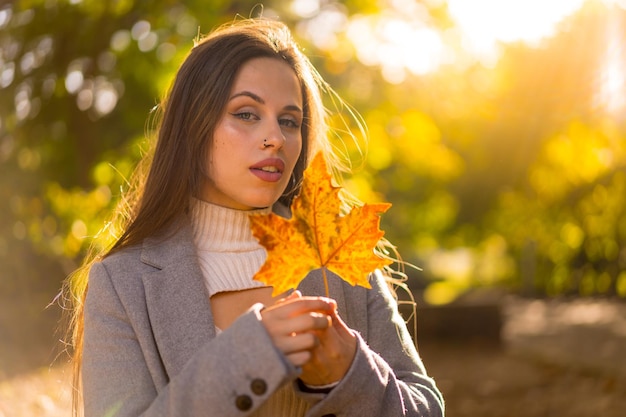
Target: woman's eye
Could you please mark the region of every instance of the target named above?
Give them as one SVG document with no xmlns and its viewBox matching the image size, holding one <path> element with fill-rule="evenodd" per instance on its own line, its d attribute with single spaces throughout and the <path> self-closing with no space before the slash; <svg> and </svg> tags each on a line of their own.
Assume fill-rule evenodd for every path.
<svg viewBox="0 0 626 417">
<path fill-rule="evenodd" d="M 254 116 L 254 114 L 250 112 L 241 112 L 237 113 L 231 113 L 233 116 L 239 119 L 247 121 L 250 120 L 252 120 Z"/>
<path fill-rule="evenodd" d="M 279 124 L 284 127 L 296 129 L 300 127 L 299 123 L 296 121 L 292 119 L 279 119 Z"/>
</svg>

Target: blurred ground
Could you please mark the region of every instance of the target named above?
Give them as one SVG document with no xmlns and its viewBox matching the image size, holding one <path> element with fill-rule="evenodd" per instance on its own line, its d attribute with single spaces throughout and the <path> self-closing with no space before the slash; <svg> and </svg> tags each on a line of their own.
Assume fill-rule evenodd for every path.
<svg viewBox="0 0 626 417">
<path fill-rule="evenodd" d="M 507 296 L 502 303 L 503 318 L 502 341 L 500 346 L 478 341 L 467 343 L 449 340 L 445 342 L 420 339 L 420 350 L 426 365 L 444 393 L 448 417 L 580 417 L 594 415 L 606 417 L 622 417 L 626 415 L 626 302 L 590 299 L 564 300 L 529 300 Z"/>
<path fill-rule="evenodd" d="M 420 350 L 428 370 L 436 379 L 446 398 L 448 417 L 576 417 L 594 415 L 609 417 L 623 417 L 626 413 L 626 302 L 606 299 L 568 300 L 531 300 L 507 296 L 500 301 L 503 314 L 502 343 L 496 344 L 479 340 L 425 338 L 420 335 Z M 6 368 L 0 370 L 0 417 L 69 417 L 69 372 L 67 366 L 59 365 L 49 367 L 39 363 L 26 370 L 23 363 L 18 373 L 6 371 L 11 368 L 8 356 L 0 364 Z M 24 359 L 17 347 L 12 354 L 5 344 L 3 354 Z"/>
</svg>

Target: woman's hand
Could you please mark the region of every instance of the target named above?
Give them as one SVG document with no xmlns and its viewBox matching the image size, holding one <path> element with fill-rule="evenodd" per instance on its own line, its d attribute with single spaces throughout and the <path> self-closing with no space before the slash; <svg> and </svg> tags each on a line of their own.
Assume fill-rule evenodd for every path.
<svg viewBox="0 0 626 417">
<path fill-rule="evenodd" d="M 333 312 L 336 308 L 336 303 L 331 299 L 319 297 L 304 297 L 296 291 L 287 297 L 278 301 L 273 305 L 261 311 L 261 320 L 275 345 L 287 358 L 294 366 L 299 367 L 304 365 L 312 359 L 314 349 L 320 345 L 319 335 L 331 325 Z"/>
<path fill-rule="evenodd" d="M 324 385 L 339 381 L 347 372 L 354 358 L 356 350 L 356 337 L 340 318 L 336 310 L 336 302 L 331 299 L 320 297 L 303 297 L 298 290 L 287 297 L 278 301 L 272 306 L 261 311 L 262 321 L 275 344 L 293 365 L 302 367 L 301 381 L 309 385 Z"/>
<path fill-rule="evenodd" d="M 303 371 L 299 378 L 306 384 L 312 386 L 319 386 L 334 383 L 342 379 L 349 369 L 355 356 L 357 343 L 356 337 L 339 316 L 335 308 L 330 317 L 332 321 L 330 326 L 323 330 L 316 332 L 318 337 L 319 343 L 312 351 L 312 358 L 302 366 Z"/>
</svg>

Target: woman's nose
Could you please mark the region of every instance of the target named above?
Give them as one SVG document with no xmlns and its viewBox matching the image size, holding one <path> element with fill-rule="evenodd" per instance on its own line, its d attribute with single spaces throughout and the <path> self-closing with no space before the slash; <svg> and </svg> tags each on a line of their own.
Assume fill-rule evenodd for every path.
<svg viewBox="0 0 626 417">
<path fill-rule="evenodd" d="M 286 139 L 278 122 L 273 122 L 268 128 L 267 133 L 263 139 L 263 148 L 267 148 L 271 147 L 280 148 L 284 145 Z"/>
</svg>

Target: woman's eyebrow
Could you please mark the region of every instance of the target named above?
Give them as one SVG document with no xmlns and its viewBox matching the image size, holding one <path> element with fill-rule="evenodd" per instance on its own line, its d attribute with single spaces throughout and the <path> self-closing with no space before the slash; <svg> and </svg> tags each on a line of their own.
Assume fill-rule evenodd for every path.
<svg viewBox="0 0 626 417">
<path fill-rule="evenodd" d="M 231 96 L 229 100 L 232 100 L 238 97 L 242 96 L 246 96 L 251 98 L 255 101 L 261 104 L 265 104 L 265 101 L 259 96 L 249 91 L 242 91 Z"/>
<path fill-rule="evenodd" d="M 256 94 L 249 91 L 243 91 L 235 94 L 231 96 L 229 100 L 232 100 L 238 97 L 239 97 L 243 96 L 248 97 L 261 104 L 265 104 L 265 100 L 264 100 L 259 96 Z M 284 110 L 287 110 L 294 111 L 302 113 L 302 109 L 298 106 L 294 104 L 290 105 L 284 106 Z"/>
</svg>

